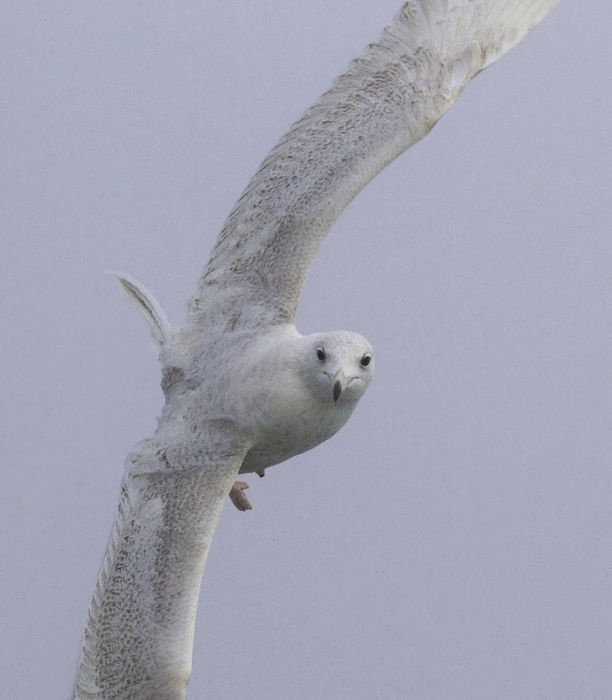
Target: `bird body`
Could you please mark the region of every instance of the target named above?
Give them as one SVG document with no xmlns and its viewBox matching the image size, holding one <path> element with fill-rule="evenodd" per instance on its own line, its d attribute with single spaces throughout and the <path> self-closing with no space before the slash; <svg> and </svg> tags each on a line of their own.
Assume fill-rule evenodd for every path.
<svg viewBox="0 0 612 700">
<path fill-rule="evenodd" d="M 368 47 L 289 131 L 268 156 L 227 219 L 191 303 L 185 325 L 172 329 L 158 303 L 143 286 L 125 275 L 118 275 L 123 287 L 146 317 L 159 350 L 166 401 L 155 435 L 139 444 L 127 458 L 117 519 L 91 605 L 84 640 L 76 694 L 77 700 L 183 700 L 190 672 L 194 626 L 200 583 L 208 550 L 222 507 L 239 472 L 261 471 L 312 448 L 332 436 L 345 424 L 373 377 L 373 350 L 362 336 L 345 331 L 300 336 L 293 321 L 305 278 L 323 237 L 348 203 L 380 170 L 429 131 L 475 75 L 518 43 L 554 6 L 557 0 L 408 0 L 378 42 Z"/>
<path fill-rule="evenodd" d="M 360 363 L 364 356 L 372 357 L 372 349 L 367 340 L 355 333 L 340 331 L 302 336 L 291 322 L 269 326 L 239 324 L 234 321 L 224 325 L 221 333 L 206 335 L 188 326 L 173 334 L 166 322 L 158 329 L 161 309 L 148 290 L 128 276 L 115 273 L 127 294 L 149 315 L 148 309 L 159 308 L 160 315 L 149 317 L 154 339 L 165 338 L 159 345 L 163 377 L 162 385 L 167 399 L 159 426 L 168 424 L 177 417 L 193 417 L 192 431 L 201 419 L 231 421 L 253 443 L 239 470 L 244 473 L 265 469 L 311 449 L 334 435 L 346 422 L 372 378 L 374 367 L 373 360 L 363 367 Z M 331 380 L 341 368 L 346 381 L 336 398 Z M 143 308 L 142 299 L 150 300 Z"/>
<path fill-rule="evenodd" d="M 192 333 L 188 327 L 173 333 L 156 301 L 144 287 L 125 275 L 117 275 L 127 293 L 146 315 L 160 351 L 166 401 L 155 436 L 141 442 L 127 458 L 117 521 L 89 613 L 76 698 L 141 698 L 165 700 L 183 697 L 190 671 L 193 630 L 201 577 L 215 525 L 238 472 L 260 471 L 321 444 L 344 425 L 374 375 L 371 345 L 358 334 L 341 331 L 301 336 L 292 323 L 264 328 L 235 328 L 211 337 Z"/>
</svg>

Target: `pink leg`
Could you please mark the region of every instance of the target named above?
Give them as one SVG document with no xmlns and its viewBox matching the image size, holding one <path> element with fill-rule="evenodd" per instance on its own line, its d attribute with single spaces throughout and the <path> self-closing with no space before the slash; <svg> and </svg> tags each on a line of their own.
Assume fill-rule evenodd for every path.
<svg viewBox="0 0 612 700">
<path fill-rule="evenodd" d="M 235 481 L 230 491 L 229 496 L 236 508 L 241 511 L 251 510 L 252 506 L 243 491 L 249 488 L 247 483 L 239 481 Z"/>
</svg>

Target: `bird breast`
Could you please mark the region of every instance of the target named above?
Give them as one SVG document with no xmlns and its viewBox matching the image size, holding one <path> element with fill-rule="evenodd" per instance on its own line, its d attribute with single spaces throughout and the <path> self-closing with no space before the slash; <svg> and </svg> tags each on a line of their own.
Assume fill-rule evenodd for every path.
<svg viewBox="0 0 612 700">
<path fill-rule="evenodd" d="M 272 466 L 313 448 L 331 437 L 346 423 L 355 405 L 341 401 L 334 403 L 331 385 L 328 392 L 313 391 L 301 367 L 303 360 L 300 354 L 299 335 L 293 327 L 253 344 L 239 373 L 244 391 L 240 392 L 240 422 L 254 438 L 254 445 L 246 456 L 241 469 L 242 473 Z"/>
</svg>

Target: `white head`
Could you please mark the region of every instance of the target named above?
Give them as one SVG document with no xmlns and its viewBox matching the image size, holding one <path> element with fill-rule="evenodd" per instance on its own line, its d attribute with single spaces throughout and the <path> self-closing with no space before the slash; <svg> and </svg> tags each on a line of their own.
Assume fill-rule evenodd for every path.
<svg viewBox="0 0 612 700">
<path fill-rule="evenodd" d="M 327 333 L 312 334 L 301 338 L 300 359 L 300 372 L 308 387 L 321 399 L 340 406 L 354 405 L 362 396 L 372 380 L 374 369 L 374 360 L 372 347 L 366 339 L 357 333 L 345 331 L 334 331 Z"/>
</svg>

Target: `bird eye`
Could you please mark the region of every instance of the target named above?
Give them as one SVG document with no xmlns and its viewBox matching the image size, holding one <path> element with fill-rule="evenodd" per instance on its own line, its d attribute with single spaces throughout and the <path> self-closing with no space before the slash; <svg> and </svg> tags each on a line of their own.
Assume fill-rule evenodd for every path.
<svg viewBox="0 0 612 700">
<path fill-rule="evenodd" d="M 370 363 L 372 359 L 372 355 L 368 353 L 366 353 L 362 358 L 359 364 L 363 367 L 367 367 Z"/>
<path fill-rule="evenodd" d="M 325 351 L 320 347 L 316 349 L 316 352 L 317 356 L 320 361 L 323 362 L 325 361 L 326 357 Z"/>
</svg>

